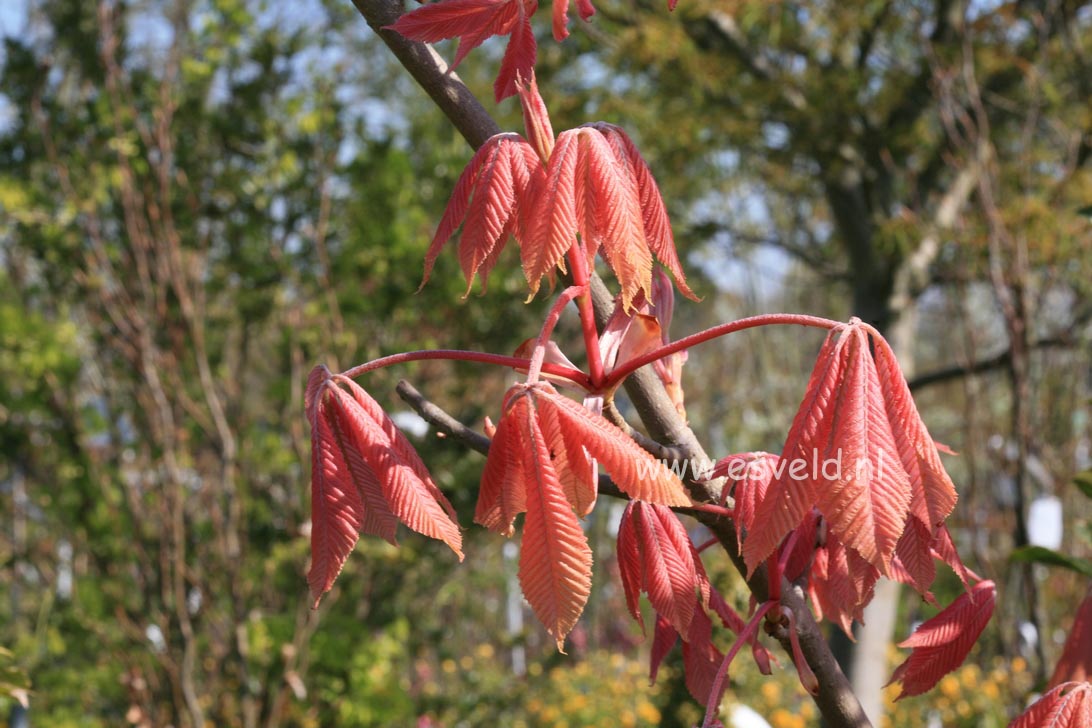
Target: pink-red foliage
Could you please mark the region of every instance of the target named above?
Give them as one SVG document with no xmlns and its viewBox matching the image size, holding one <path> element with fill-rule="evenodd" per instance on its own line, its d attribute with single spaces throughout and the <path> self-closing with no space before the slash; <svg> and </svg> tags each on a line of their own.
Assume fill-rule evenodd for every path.
<svg viewBox="0 0 1092 728">
<path fill-rule="evenodd" d="M 889 683 L 900 682 L 903 687 L 898 699 L 921 694 L 933 688 L 941 678 L 961 665 L 993 614 L 996 600 L 996 591 L 993 581 L 980 582 L 931 619 L 921 624 L 908 639 L 898 645 L 904 648 L 913 648 L 911 655 L 895 670 Z"/>
<path fill-rule="evenodd" d="M 458 248 L 459 257 L 469 293 L 475 275 L 480 274 L 485 287 L 489 275 L 509 237 L 519 235 L 518 221 L 528 213 L 531 203 L 527 193 L 543 171 L 536 152 L 519 134 L 505 133 L 490 137 L 471 159 L 458 181 L 425 257 L 425 270 L 422 286 L 428 281 L 436 259 L 444 245 L 462 225 L 462 231 Z"/>
<path fill-rule="evenodd" d="M 495 97 L 498 102 L 517 93 L 517 78 L 531 78 L 537 55 L 537 46 L 530 19 L 538 8 L 538 0 L 443 0 L 430 3 L 402 16 L 389 28 L 412 40 L 433 43 L 442 40 L 459 37 L 459 46 L 451 66 L 453 71 L 470 52 L 492 36 L 510 35 L 509 40 L 494 87 Z"/>
<path fill-rule="evenodd" d="M 616 485 L 633 497 L 666 505 L 687 505 L 691 502 L 677 477 L 607 421 L 556 392 L 548 383 L 514 386 L 506 395 L 503 414 L 497 428 L 483 473 L 475 521 L 494 531 L 511 536 L 516 515 L 526 511 L 520 567 L 520 581 L 530 606 L 560 645 L 579 617 L 590 591 L 591 554 L 578 520 L 594 506 L 597 489 L 592 458 L 609 471 Z"/>
<path fill-rule="evenodd" d="M 1090 586 L 1085 597 L 1077 611 L 1063 650 L 1049 683 L 1049 687 L 1054 687 L 1067 682 L 1085 682 L 1092 681 L 1092 586 Z"/>
<path fill-rule="evenodd" d="M 1087 728 L 1092 725 L 1092 682 L 1066 682 L 1054 686 L 1014 721 L 1010 724 L 1009 728 Z"/>
<path fill-rule="evenodd" d="M 396 524 L 400 521 L 417 532 L 446 542 L 462 560 L 461 536 L 453 508 L 434 482 L 413 447 L 376 402 L 349 378 L 332 374 L 322 365 L 311 371 L 306 392 L 306 407 L 312 430 L 312 564 L 308 576 L 312 599 L 316 602 L 330 588 L 361 533 L 377 534 L 394 544 Z"/>
<path fill-rule="evenodd" d="M 885 342 L 874 329 L 855 320 L 830 332 L 821 350 L 802 403 L 786 439 L 778 472 L 755 510 L 755 518 L 764 525 L 743 544 L 743 554 L 750 571 L 763 561 L 785 536 L 798 526 L 811 508 L 817 508 L 835 537 L 883 574 L 891 575 L 897 547 L 911 516 L 917 517 L 929 530 L 929 540 L 921 539 L 914 557 L 929 557 L 931 538 L 956 501 L 954 487 L 939 462 L 936 447 L 920 419 L 901 374 Z M 826 461 L 837 462 L 837 467 L 826 468 Z"/>
</svg>

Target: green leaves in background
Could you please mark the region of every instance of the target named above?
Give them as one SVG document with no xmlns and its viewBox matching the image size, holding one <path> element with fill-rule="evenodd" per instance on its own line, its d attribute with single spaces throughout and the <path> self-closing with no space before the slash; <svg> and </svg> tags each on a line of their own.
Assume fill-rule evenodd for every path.
<svg viewBox="0 0 1092 728">
<path fill-rule="evenodd" d="M 1092 579 L 1092 560 L 1068 555 L 1054 550 L 1039 546 L 1024 546 L 1013 551 L 1010 557 L 1011 561 L 1036 563 L 1064 568 L 1078 573 Z M 1074 476 L 1072 483 L 1086 496 L 1092 500 L 1092 470 L 1086 470 Z M 1077 524 L 1077 532 L 1080 539 L 1092 546 L 1092 524 L 1085 522 Z"/>
<path fill-rule="evenodd" d="M 1025 546 L 1014 550 L 1010 558 L 1012 561 L 1038 563 L 1046 565 L 1062 567 L 1080 573 L 1092 579 L 1092 560 L 1071 557 L 1054 550 L 1039 546 Z"/>
<path fill-rule="evenodd" d="M 1073 480 L 1074 485 L 1086 496 L 1092 500 L 1092 470 L 1086 470 L 1076 475 Z"/>
</svg>

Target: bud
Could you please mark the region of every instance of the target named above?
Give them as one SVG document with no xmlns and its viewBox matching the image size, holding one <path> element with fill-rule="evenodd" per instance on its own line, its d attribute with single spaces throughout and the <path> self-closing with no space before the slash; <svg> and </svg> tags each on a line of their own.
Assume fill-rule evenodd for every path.
<svg viewBox="0 0 1092 728">
<path fill-rule="evenodd" d="M 530 80 L 525 80 L 521 75 L 517 76 L 517 88 L 520 98 L 527 140 L 536 151 L 542 163 L 546 165 L 554 148 L 555 138 L 544 101 L 539 93 L 536 80 L 532 70 Z"/>
</svg>

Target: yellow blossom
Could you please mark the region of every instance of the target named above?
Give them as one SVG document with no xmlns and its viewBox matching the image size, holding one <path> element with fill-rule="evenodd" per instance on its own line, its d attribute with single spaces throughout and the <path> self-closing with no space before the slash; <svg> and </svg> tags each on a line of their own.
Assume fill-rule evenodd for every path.
<svg viewBox="0 0 1092 728">
<path fill-rule="evenodd" d="M 767 705 L 778 705 L 781 701 L 781 687 L 778 683 L 771 681 L 767 681 L 762 684 L 760 690 L 763 698 Z"/>
<path fill-rule="evenodd" d="M 952 699 L 956 698 L 959 694 L 960 690 L 960 684 L 958 679 L 952 675 L 947 675 L 940 681 L 939 686 L 941 693 L 946 697 Z"/>
<path fill-rule="evenodd" d="M 649 702 L 641 702 L 637 708 L 637 715 L 644 721 L 657 726 L 661 720 L 661 714 L 659 710 Z"/>
</svg>

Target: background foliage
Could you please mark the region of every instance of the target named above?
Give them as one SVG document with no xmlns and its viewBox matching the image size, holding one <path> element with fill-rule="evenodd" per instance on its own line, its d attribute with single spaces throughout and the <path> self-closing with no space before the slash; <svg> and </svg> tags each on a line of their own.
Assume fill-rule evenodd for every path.
<svg viewBox="0 0 1092 728">
<path fill-rule="evenodd" d="M 471 529 L 462 568 L 434 545 L 406 535 L 400 550 L 366 539 L 318 612 L 307 609 L 308 445 L 301 410 L 303 378 L 317 360 L 337 369 L 393 351 L 441 345 L 508 352 L 532 334 L 542 301 L 524 307 L 514 253 L 494 273 L 489 294 L 465 299 L 453 256 L 443 256 L 429 286 L 415 295 L 423 251 L 469 150 L 377 45 L 349 3 L 227 0 L 111 2 L 36 0 L 0 13 L 5 35 L 0 74 L 0 576 L 9 596 L 0 605 L 3 686 L 31 683 L 31 714 L 36 725 L 690 725 L 698 716 L 669 660 L 656 688 L 645 688 L 645 643 L 625 619 L 610 556 L 616 513 L 589 521 L 597 586 L 566 657 L 520 611 L 512 556 L 490 535 Z M 868 317 L 889 329 L 918 376 L 916 393 L 933 434 L 962 454 L 949 461 L 962 498 L 955 517 L 969 563 L 1008 594 L 1005 609 L 968 664 L 930 695 L 898 704 L 890 725 L 1003 725 L 1053 663 L 1085 577 L 1008 558 L 1029 541 L 1029 506 L 1048 495 L 1064 504 L 1063 553 L 1089 559 L 1089 504 L 1071 478 L 1090 464 L 1089 287 L 1092 264 L 1090 141 L 1089 6 L 1074 0 L 963 6 L 948 2 L 683 2 L 672 16 L 658 3 L 600 3 L 600 15 L 559 47 L 543 37 L 543 88 L 560 128 L 603 118 L 633 132 L 665 191 L 704 306 L 679 304 L 674 332 L 767 309 Z M 695 352 L 685 370 L 689 419 L 716 453 L 779 448 L 819 343 L 777 333 L 742 335 Z M 403 375 L 469 423 L 493 415 L 507 375 L 443 363 L 369 375 L 368 390 L 383 395 Z M 741 670 L 731 697 L 760 711 L 775 728 L 815 723 L 789 672 L 770 683 Z M 481 460 L 429 435 L 417 444 L 468 523 Z M 494 68 L 474 58 L 461 71 L 485 99 Z M 903 602 L 897 616 L 899 635 L 927 609 Z M 499 116 L 515 129 L 519 110 L 509 101 Z"/>
</svg>

